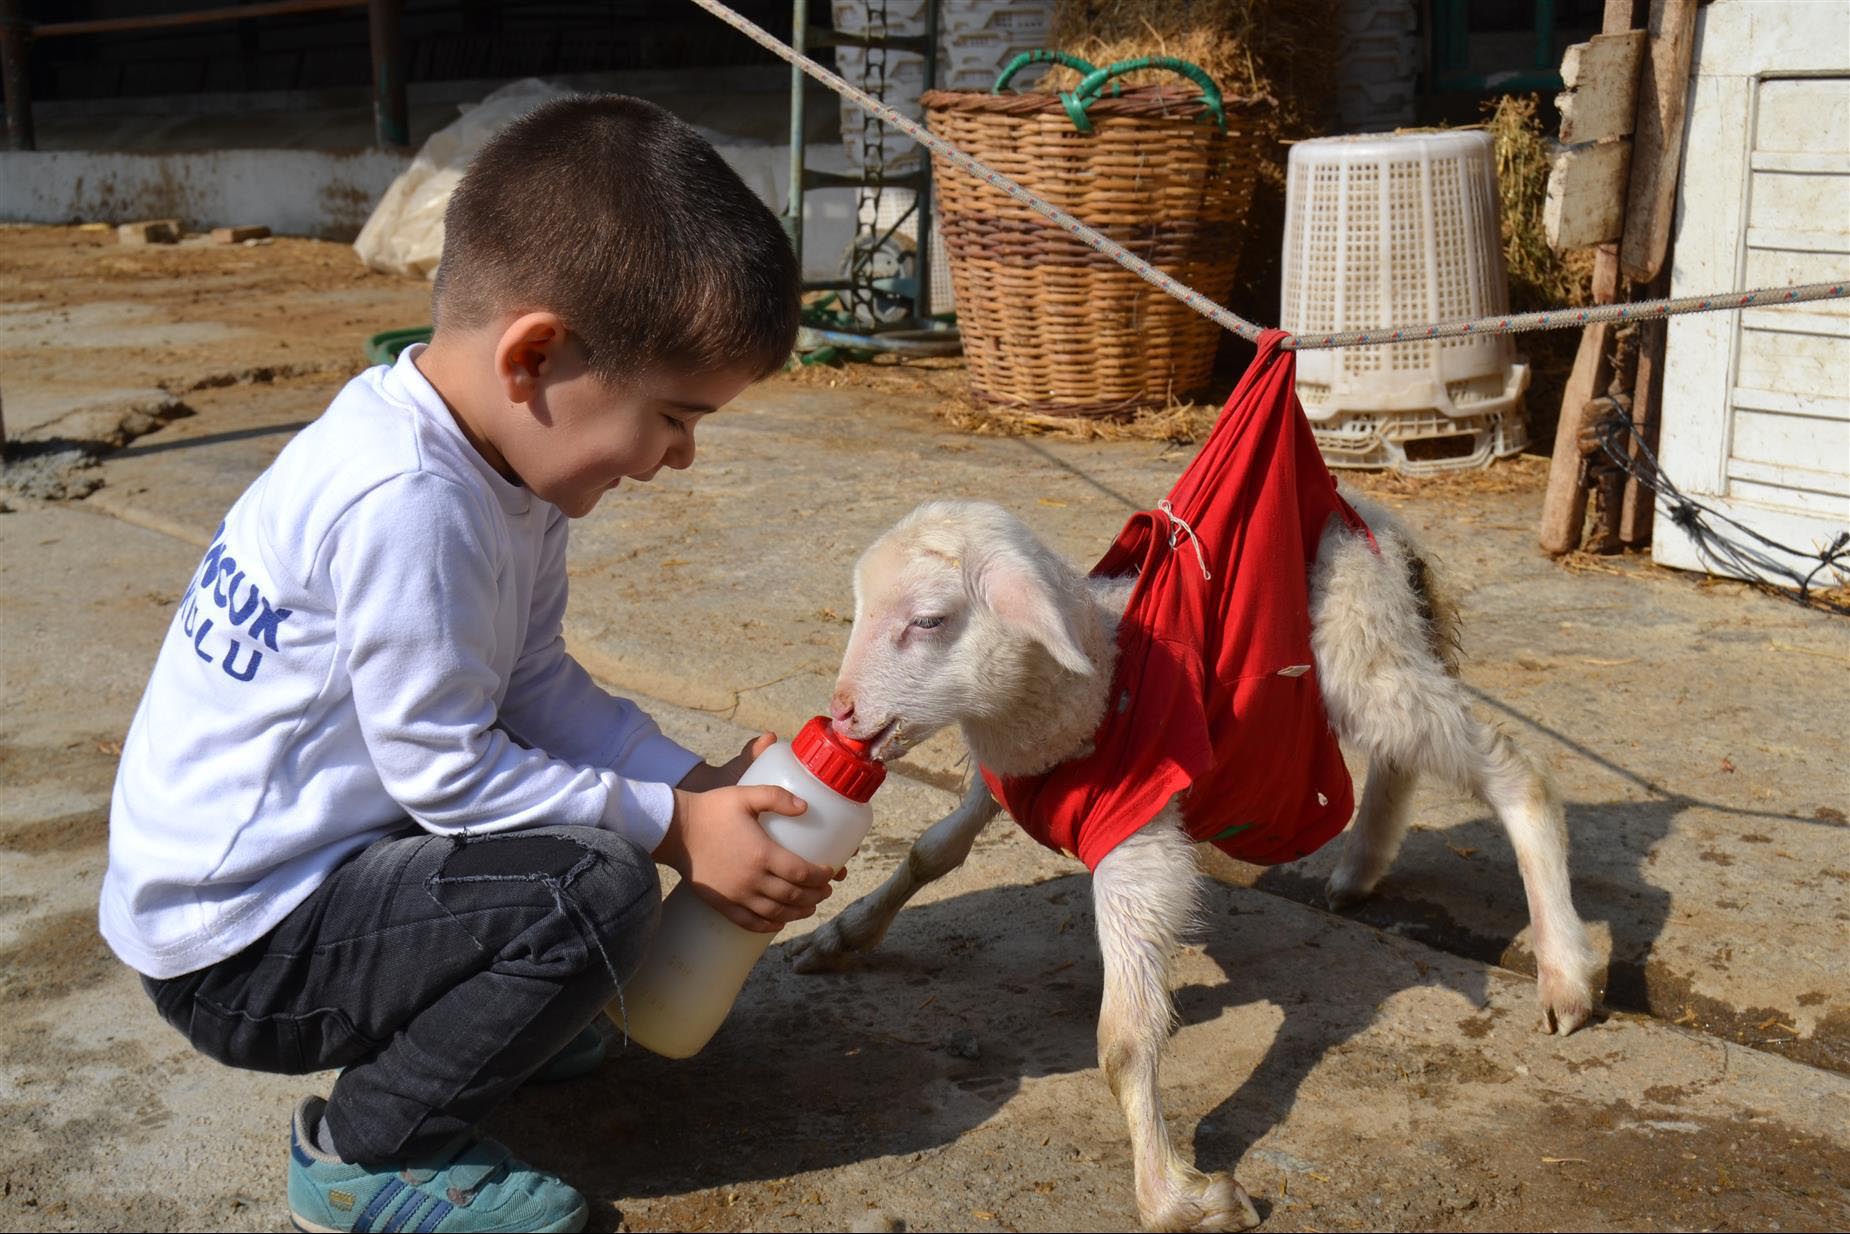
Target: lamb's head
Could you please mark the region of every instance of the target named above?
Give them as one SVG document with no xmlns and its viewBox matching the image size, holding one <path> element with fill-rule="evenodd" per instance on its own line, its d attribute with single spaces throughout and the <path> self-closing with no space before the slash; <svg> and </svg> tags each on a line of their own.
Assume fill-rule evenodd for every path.
<svg viewBox="0 0 1850 1234">
<path fill-rule="evenodd" d="M 1033 728 L 1026 716 L 1079 682 L 1099 676 L 1097 661 L 1105 641 L 1082 577 L 1039 542 L 1020 520 L 993 503 L 931 502 L 917 508 L 871 546 L 855 565 L 855 619 L 831 703 L 836 731 L 873 742 L 876 756 L 894 758 L 947 724 L 961 724 L 976 747 L 980 730 Z M 992 752 L 976 750 L 987 765 Z"/>
</svg>

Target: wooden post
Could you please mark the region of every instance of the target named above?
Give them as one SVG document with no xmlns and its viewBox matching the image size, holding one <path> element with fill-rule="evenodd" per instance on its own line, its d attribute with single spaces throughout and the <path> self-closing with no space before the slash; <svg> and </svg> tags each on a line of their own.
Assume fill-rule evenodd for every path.
<svg viewBox="0 0 1850 1234">
<path fill-rule="evenodd" d="M 1673 218 L 1693 50 L 1697 0 L 1651 0 L 1648 21 L 1649 40 L 1639 83 L 1631 173 L 1621 251 L 1621 266 L 1626 278 L 1642 284 L 1654 280 L 1663 264 Z"/>
<path fill-rule="evenodd" d="M 1574 366 L 1564 390 L 1538 537 L 1542 548 L 1553 555 L 1571 552 L 1580 546 L 1589 490 L 1583 485 L 1583 461 L 1579 446 L 1588 403 L 1607 388 L 1611 378 L 1609 355 L 1613 324 L 1597 323 L 1584 328 Z M 1619 282 L 1619 260 L 1616 245 L 1601 245 L 1596 255 L 1592 291 L 1594 303 L 1604 304 L 1616 301 Z"/>
<path fill-rule="evenodd" d="M 11 149 L 26 151 L 36 149 L 30 93 L 29 50 L 31 27 L 25 16 L 23 0 L 0 0 L 0 83 L 6 111 L 8 144 Z"/>
<path fill-rule="evenodd" d="M 1637 335 L 1634 323 L 1615 327 L 1611 334 L 1613 350 L 1611 380 L 1604 396 L 1589 402 L 1583 417 L 1583 434 L 1578 446 L 1589 483 L 1582 487 L 1592 490 L 1598 497 L 1589 551 L 1607 555 L 1619 553 L 1625 548 L 1621 536 L 1622 508 L 1627 476 L 1602 445 L 1606 433 L 1618 430 L 1611 420 L 1629 421 L 1632 411 L 1631 391 L 1636 380 Z"/>
<path fill-rule="evenodd" d="M 1542 549 L 1554 555 L 1570 552 L 1581 546 L 1588 496 L 1584 481 L 1585 464 L 1579 448 L 1589 402 L 1606 389 L 1611 379 L 1609 358 L 1613 327 L 1605 322 L 1584 328 L 1573 370 L 1564 390 L 1538 537 Z M 1618 243 L 1608 243 L 1597 248 L 1591 293 L 1595 304 L 1610 304 L 1619 298 L 1621 262 Z M 1643 0 L 1606 0 L 1601 33 L 1614 36 L 1635 28 Z M 1639 82 L 1636 109 L 1641 112 L 1646 106 L 1643 82 Z M 1635 153 L 1630 167 L 1638 167 Z"/>
<path fill-rule="evenodd" d="M 369 15 L 376 139 L 381 148 L 402 148 L 410 145 L 410 138 L 402 40 L 402 22 L 403 0 L 370 0 Z"/>
<path fill-rule="evenodd" d="M 1637 374 L 1632 403 L 1633 438 L 1627 451 L 1634 468 L 1652 476 L 1652 464 L 1645 458 L 1641 444 L 1655 456 L 1659 440 L 1668 321 L 1661 319 L 1639 323 L 1640 339 Z M 1628 476 L 1624 492 L 1618 538 L 1630 549 L 1648 549 L 1653 539 L 1655 494 L 1636 479 Z M 1642 293 L 1646 299 L 1666 297 L 1670 281 L 1667 267 Z"/>
</svg>

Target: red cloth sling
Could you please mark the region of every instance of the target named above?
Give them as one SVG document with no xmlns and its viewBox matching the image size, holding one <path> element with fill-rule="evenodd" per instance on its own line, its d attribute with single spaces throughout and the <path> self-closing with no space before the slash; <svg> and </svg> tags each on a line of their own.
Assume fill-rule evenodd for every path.
<svg viewBox="0 0 1850 1234">
<path fill-rule="evenodd" d="M 1169 493 L 1167 508 L 1134 514 L 1092 573 L 1099 577 L 1138 576 L 1118 632 L 1119 657 L 1110 701 L 1091 754 L 1032 777 L 983 776 L 998 800 L 1032 837 L 1093 867 L 1108 853 L 1179 794 L 1188 833 L 1244 861 L 1273 865 L 1308 855 L 1342 830 L 1352 813 L 1353 787 L 1324 709 L 1311 653 L 1307 575 L 1330 517 L 1367 535 L 1366 524 L 1337 493 L 1294 391 L 1295 355 L 1279 346 L 1284 334 L 1270 330 L 1202 449 Z"/>
</svg>

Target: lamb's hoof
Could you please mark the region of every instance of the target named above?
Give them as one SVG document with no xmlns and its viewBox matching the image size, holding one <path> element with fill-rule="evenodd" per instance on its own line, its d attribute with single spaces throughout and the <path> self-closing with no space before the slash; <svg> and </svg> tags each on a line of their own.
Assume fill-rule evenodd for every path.
<svg viewBox="0 0 1850 1234">
<path fill-rule="evenodd" d="M 808 974 L 840 970 L 866 949 L 851 939 L 841 925 L 842 918 L 836 917 L 803 937 L 791 940 L 786 946 L 786 957 L 796 972 Z"/>
<path fill-rule="evenodd" d="M 1541 1032 L 1566 1036 L 1586 1024 L 1592 1015 L 1594 999 L 1590 981 L 1585 974 L 1571 974 L 1558 969 L 1542 967 L 1538 975 L 1538 996 L 1542 1007 Z"/>
<path fill-rule="evenodd" d="M 1163 1202 L 1143 1214 L 1147 1229 L 1158 1231 L 1238 1231 L 1252 1229 L 1259 1224 L 1260 1218 L 1249 1196 L 1231 1175 L 1219 1172 L 1206 1174 L 1190 1169 L 1186 1176 L 1173 1181 Z"/>
<path fill-rule="evenodd" d="M 1326 903 L 1331 911 L 1341 913 L 1370 898 L 1375 890 L 1373 885 L 1364 885 L 1357 880 L 1347 877 L 1339 870 L 1326 882 L 1325 895 Z"/>
</svg>

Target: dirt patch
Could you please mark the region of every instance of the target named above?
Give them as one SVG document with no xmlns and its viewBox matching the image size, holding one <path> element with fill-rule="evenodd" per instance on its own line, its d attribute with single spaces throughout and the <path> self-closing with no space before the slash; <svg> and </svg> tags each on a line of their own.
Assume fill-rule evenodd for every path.
<svg viewBox="0 0 1850 1234">
<path fill-rule="evenodd" d="M 1810 1036 L 1801 1036 L 1789 1011 L 1768 1007 L 1735 1008 L 1694 991 L 1690 979 L 1654 960 L 1640 965 L 1615 965 L 1605 1002 L 1611 1006 L 1642 1011 L 1672 1023 L 1818 1067 L 1850 1075 L 1850 1011 L 1832 1012 L 1820 1021 Z"/>
<path fill-rule="evenodd" d="M 26 745 L 0 741 L 0 782 L 16 789 L 52 784 L 67 786 L 73 793 L 94 793 L 107 796 L 112 786 L 121 749 L 119 737 L 97 735 L 69 742 L 61 747 Z"/>
<path fill-rule="evenodd" d="M 6 269 L 8 311 L 73 322 L 58 348 L 60 366 L 95 386 L 161 387 L 177 394 L 226 380 L 265 380 L 259 373 L 355 372 L 365 366 L 364 346 L 369 336 L 386 329 L 419 325 L 429 320 L 429 283 L 369 271 L 345 243 L 281 237 L 260 246 L 191 244 L 122 248 L 110 236 L 67 227 L 0 228 L 0 268 Z M 161 338 L 142 338 L 76 324 L 111 305 L 123 312 L 141 311 Z M 21 371 L 41 372 L 46 357 L 42 347 L 0 347 L 0 362 L 17 363 Z"/>
<path fill-rule="evenodd" d="M 92 908 L 58 914 L 28 923 L 14 943 L 0 948 L 0 998 L 44 1002 L 99 983 L 116 974 L 122 968 L 98 932 L 96 913 Z"/>
<path fill-rule="evenodd" d="M 105 845 L 108 834 L 108 810 L 92 810 L 41 820 L 31 820 L 0 825 L 0 851 L 31 855 L 80 851 Z"/>
<path fill-rule="evenodd" d="M 1850 1011 L 1825 1016 L 1809 1037 L 1800 1035 L 1790 1011 L 1764 1006 L 1737 1008 L 1696 992 L 1690 979 L 1655 960 L 1614 956 L 1609 964 L 1605 991 L 1595 991 L 1606 1009 L 1643 1014 L 1812 1065 L 1850 1074 Z M 1537 971 L 1532 953 L 1509 939 L 1481 934 L 1462 927 L 1442 907 L 1427 901 L 1394 896 L 1390 885 L 1383 893 L 1344 911 L 1345 916 L 1450 953 L 1496 965 L 1532 977 Z M 1308 905 L 1323 906 L 1324 883 L 1286 867 L 1263 869 L 1209 856 L 1203 866 L 1212 877 L 1235 886 L 1252 886 Z M 1702 859 L 1710 862 L 1726 854 L 1703 854 Z"/>
<path fill-rule="evenodd" d="M 99 1161 L 132 1162 L 135 1146 L 166 1133 L 172 1117 L 161 1097 L 177 1070 L 173 1059 L 158 1059 L 140 1044 L 118 1038 L 99 1048 L 76 1046 L 58 1024 L 42 1020 L 11 1024 L 1 1042 L 4 1060 L 16 1078 L 9 1100 L 0 1101 L 0 1118 L 12 1140 L 3 1173 L 4 1200 L 0 1204 L 8 1228 L 45 1229 L 133 1228 L 138 1229 L 255 1228 L 250 1214 L 238 1220 L 238 1210 L 258 1206 L 253 1197 L 221 1194 L 206 1200 L 207 1205 L 223 1203 L 230 1211 L 222 1216 L 190 1199 L 176 1198 L 171 1188 L 135 1192 L 132 1176 L 116 1175 L 132 1185 L 103 1196 L 71 1188 L 71 1177 L 95 1169 Z"/>
<path fill-rule="evenodd" d="M 1548 1119 L 1528 1134 L 1518 1133 L 1493 1145 L 1457 1145 L 1466 1158 L 1498 1162 L 1509 1189 L 1488 1198 L 1520 1199 L 1522 1213 L 1462 1220 L 1442 1203 L 1397 1224 L 1405 1228 L 1525 1229 L 1558 1227 L 1560 1214 L 1574 1213 L 1571 1223 L 1580 1228 L 1661 1228 L 1672 1211 L 1676 1227 L 1754 1230 L 1843 1227 L 1850 1208 L 1843 1180 L 1850 1177 L 1850 1150 L 1838 1142 L 1767 1119 L 1744 1121 L 1646 1116 L 1624 1102 L 1601 1108 L 1563 1102 L 1550 1107 Z"/>
<path fill-rule="evenodd" d="M 1841 1229 L 1850 1213 L 1850 1194 L 1843 1185 L 1850 1154 L 1844 1145 L 1763 1116 L 1731 1121 L 1664 1111 L 1641 1112 L 1624 1101 L 1602 1105 L 1556 1099 L 1531 1119 L 1500 1125 L 1489 1135 L 1466 1106 L 1452 1107 L 1463 1126 L 1445 1126 L 1394 1171 L 1362 1186 L 1287 1158 L 1275 1178 L 1264 1167 L 1280 1156 L 1258 1149 L 1238 1171 L 1260 1206 L 1267 1231 L 1348 1229 L 1496 1231 L 1560 1229 Z"/>
</svg>

